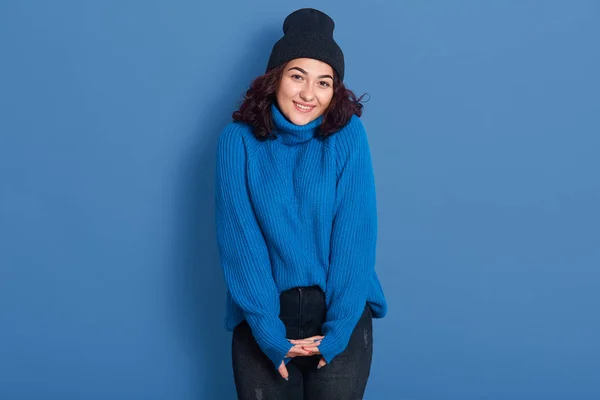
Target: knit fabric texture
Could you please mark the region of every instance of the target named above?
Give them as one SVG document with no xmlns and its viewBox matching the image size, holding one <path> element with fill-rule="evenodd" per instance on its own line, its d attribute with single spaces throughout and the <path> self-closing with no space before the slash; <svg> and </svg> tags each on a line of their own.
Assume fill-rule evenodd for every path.
<svg viewBox="0 0 600 400">
<path fill-rule="evenodd" d="M 325 138 L 317 137 L 317 129 L 322 122 L 322 116 L 302 127 L 287 120 L 275 103 L 271 108 L 275 130 L 273 139 L 257 140 L 249 125 L 239 122 L 229 123 L 220 134 L 217 149 L 216 174 L 216 229 L 220 260 L 228 290 L 226 326 L 231 332 L 243 319 L 247 321 L 260 348 L 278 368 L 292 346 L 286 338 L 286 329 L 279 317 L 279 293 L 295 287 L 318 285 L 325 293 L 327 316 L 322 328 L 324 338 L 318 349 L 329 364 L 345 348 L 367 302 L 375 318 L 383 318 L 388 309 L 375 268 L 377 232 L 377 216 L 375 183 L 367 134 L 361 121 L 356 115 L 339 131 Z"/>
</svg>

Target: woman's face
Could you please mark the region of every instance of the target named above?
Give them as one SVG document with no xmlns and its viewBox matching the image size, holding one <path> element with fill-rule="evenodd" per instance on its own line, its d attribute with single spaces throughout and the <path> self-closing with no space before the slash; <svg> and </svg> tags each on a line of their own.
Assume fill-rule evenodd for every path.
<svg viewBox="0 0 600 400">
<path fill-rule="evenodd" d="M 307 58 L 299 58 L 288 62 L 284 68 L 282 78 L 276 93 L 276 98 L 278 106 L 287 119 L 297 125 L 305 125 L 322 115 L 330 104 L 333 96 L 333 70 L 331 66 L 321 61 Z"/>
</svg>

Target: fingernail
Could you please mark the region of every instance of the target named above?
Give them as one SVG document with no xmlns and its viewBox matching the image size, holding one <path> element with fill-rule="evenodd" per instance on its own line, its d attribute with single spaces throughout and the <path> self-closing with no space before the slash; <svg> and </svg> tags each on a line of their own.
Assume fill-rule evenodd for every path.
<svg viewBox="0 0 600 400">
<path fill-rule="evenodd" d="M 322 367 L 323 366 L 319 364 L 317 367 L 317 369 L 321 369 Z"/>
<path fill-rule="evenodd" d="M 283 378 L 287 381 L 289 381 L 289 377 L 287 377 Z"/>
</svg>

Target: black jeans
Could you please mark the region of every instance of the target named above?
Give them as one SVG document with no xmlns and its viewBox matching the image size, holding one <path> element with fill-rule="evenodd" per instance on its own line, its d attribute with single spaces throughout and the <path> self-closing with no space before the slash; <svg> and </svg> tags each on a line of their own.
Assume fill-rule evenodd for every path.
<svg viewBox="0 0 600 400">
<path fill-rule="evenodd" d="M 284 380 L 267 356 L 259 348 L 246 321 L 236 327 L 233 334 L 232 345 L 233 370 L 238 399 L 243 400 L 353 400 L 362 399 L 370 372 L 373 350 L 372 319 L 371 308 L 367 305 L 353 332 L 347 348 L 322 369 L 316 369 L 321 355 L 295 357 L 287 365 L 289 381 Z M 299 339 L 321 334 L 321 325 L 325 322 L 326 313 L 325 296 L 322 290 L 316 287 L 294 288 L 282 293 L 280 297 L 280 318 L 286 327 L 288 339 Z"/>
</svg>

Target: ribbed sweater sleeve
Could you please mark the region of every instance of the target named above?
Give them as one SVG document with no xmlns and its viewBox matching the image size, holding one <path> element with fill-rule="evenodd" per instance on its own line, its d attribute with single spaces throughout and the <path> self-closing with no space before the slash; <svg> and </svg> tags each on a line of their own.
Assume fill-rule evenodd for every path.
<svg viewBox="0 0 600 400">
<path fill-rule="evenodd" d="M 327 314 L 322 330 L 325 337 L 319 347 L 321 353 L 328 363 L 346 348 L 352 333 L 365 308 L 370 281 L 374 269 L 377 237 L 377 218 L 375 185 L 370 152 L 366 131 L 360 120 L 354 116 L 349 125 L 338 133 L 336 148 L 341 168 L 337 184 L 335 209 L 330 246 L 330 256 L 326 290 Z"/>
<path fill-rule="evenodd" d="M 216 173 L 216 217 L 217 239 L 222 269 L 227 286 L 233 300 L 243 311 L 246 319 L 259 346 L 274 364 L 277 369 L 292 346 L 286 338 L 286 329 L 279 317 L 279 295 L 273 277 L 267 247 L 248 195 L 246 168 L 247 162 L 247 153 L 242 130 L 245 128 L 232 123 L 224 129 L 219 137 L 217 148 Z"/>
</svg>

